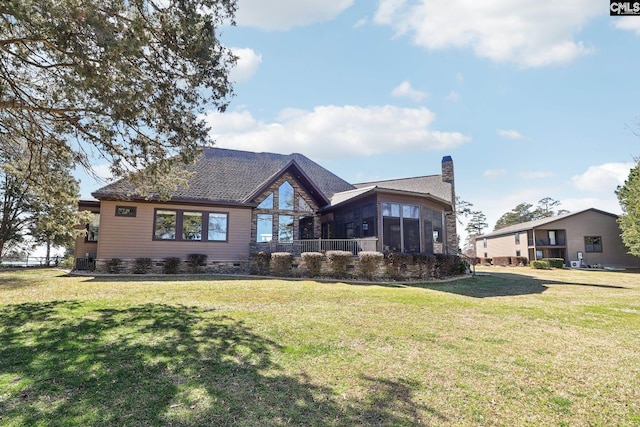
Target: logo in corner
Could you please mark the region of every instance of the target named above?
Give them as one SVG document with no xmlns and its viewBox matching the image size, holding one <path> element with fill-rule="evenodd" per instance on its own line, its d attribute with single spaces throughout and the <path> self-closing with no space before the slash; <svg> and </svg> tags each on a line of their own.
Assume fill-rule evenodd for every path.
<svg viewBox="0 0 640 427">
<path fill-rule="evenodd" d="M 610 0 L 610 16 L 627 16 L 640 15 L 640 1 L 620 1 Z"/>
</svg>

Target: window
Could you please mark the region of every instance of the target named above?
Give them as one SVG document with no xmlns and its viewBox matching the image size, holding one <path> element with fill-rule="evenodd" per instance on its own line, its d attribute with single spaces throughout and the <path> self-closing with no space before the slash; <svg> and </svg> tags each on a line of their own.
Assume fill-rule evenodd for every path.
<svg viewBox="0 0 640 427">
<path fill-rule="evenodd" d="M 291 184 L 287 180 L 282 184 L 281 184 L 278 190 L 278 206 L 280 210 L 294 210 L 294 190 Z"/>
<path fill-rule="evenodd" d="M 207 237 L 209 241 L 227 241 L 227 234 L 228 214 L 224 213 L 209 213 L 208 228 L 208 235 Z"/>
<path fill-rule="evenodd" d="M 367 205 L 362 208 L 362 218 L 363 216 L 362 225 L 362 237 L 366 237 L 375 236 L 376 234 L 375 220 L 376 214 L 376 206 L 372 204 L 373 205 Z"/>
<path fill-rule="evenodd" d="M 441 243 L 443 242 L 443 222 L 442 213 L 436 210 L 432 210 L 432 220 L 433 234 L 434 242 Z"/>
<path fill-rule="evenodd" d="M 402 221 L 403 243 L 404 252 L 413 253 L 420 253 L 420 210 L 419 206 L 409 205 L 402 205 Z"/>
<path fill-rule="evenodd" d="M 353 222 L 349 222 L 345 224 L 345 232 L 346 238 L 350 239 L 354 238 L 354 224 Z"/>
<path fill-rule="evenodd" d="M 487 238 L 483 238 L 483 248 L 487 248 L 488 241 Z"/>
<path fill-rule="evenodd" d="M 273 214 L 257 214 L 257 242 L 268 242 L 272 241 L 273 233 Z"/>
<path fill-rule="evenodd" d="M 514 234 L 515 238 L 515 244 L 518 245 L 520 244 L 520 234 L 521 233 L 517 232 Z M 518 254 L 517 256 L 519 256 Z"/>
<path fill-rule="evenodd" d="M 303 240 L 306 239 L 312 239 L 314 236 L 314 217 L 301 217 L 298 222 L 299 238 Z"/>
<path fill-rule="evenodd" d="M 310 206 L 302 197 L 298 197 L 298 210 L 302 212 L 312 212 L 312 210 Z"/>
<path fill-rule="evenodd" d="M 153 240 L 208 241 L 213 242 L 228 241 L 228 213 L 224 213 L 191 211 L 156 209 L 155 214 Z"/>
<path fill-rule="evenodd" d="M 273 203 L 274 196 L 272 192 L 258 205 L 258 208 L 265 209 L 273 209 L 274 204 Z"/>
<path fill-rule="evenodd" d="M 602 241 L 601 236 L 586 236 L 585 239 L 585 252 L 602 252 Z"/>
<path fill-rule="evenodd" d="M 116 206 L 116 210 L 115 214 L 116 216 L 131 217 L 136 217 L 137 212 L 137 208 L 136 207 L 128 206 Z"/>
<path fill-rule="evenodd" d="M 201 212 L 183 212 L 182 217 L 182 240 L 202 240 L 202 225 L 203 227 L 202 216 L 203 216 Z"/>
<path fill-rule="evenodd" d="M 420 241 L 420 207 L 415 205 L 402 205 L 395 203 L 381 203 L 383 218 L 383 244 L 385 249 L 394 252 L 400 252 L 419 253 L 421 248 Z"/>
<path fill-rule="evenodd" d="M 176 240 L 177 220 L 177 211 L 169 210 L 156 210 L 154 230 L 154 238 L 161 240 Z"/>
<path fill-rule="evenodd" d="M 519 257 L 521 256 L 521 252 L 520 250 L 516 250 L 516 256 Z"/>
<path fill-rule="evenodd" d="M 281 242 L 289 243 L 293 241 L 293 234 L 294 230 L 293 226 L 294 218 L 292 215 L 279 215 L 278 220 L 278 241 Z"/>
<path fill-rule="evenodd" d="M 86 240 L 88 242 L 98 242 L 99 232 L 100 213 L 94 213 L 91 221 L 87 224 L 86 229 L 87 229 Z"/>
</svg>

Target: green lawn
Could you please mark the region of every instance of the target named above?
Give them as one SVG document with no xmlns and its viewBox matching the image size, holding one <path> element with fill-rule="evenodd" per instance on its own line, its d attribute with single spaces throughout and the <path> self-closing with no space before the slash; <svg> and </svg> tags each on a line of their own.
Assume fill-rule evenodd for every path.
<svg viewBox="0 0 640 427">
<path fill-rule="evenodd" d="M 227 279 L 212 277 L 68 277 L 56 270 L 0 272 L 0 426 L 154 426 L 161 425 L 270 426 L 291 425 L 322 426 L 383 425 L 625 426 L 640 425 L 640 275 L 631 273 L 510 268 L 483 268 L 478 271 L 489 274 L 455 282 L 404 286 L 360 285 L 306 281 Z"/>
</svg>

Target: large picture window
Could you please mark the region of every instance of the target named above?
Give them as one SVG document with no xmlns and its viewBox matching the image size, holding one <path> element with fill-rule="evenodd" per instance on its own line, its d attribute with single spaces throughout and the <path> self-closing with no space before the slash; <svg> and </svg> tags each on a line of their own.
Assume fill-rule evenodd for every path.
<svg viewBox="0 0 640 427">
<path fill-rule="evenodd" d="M 228 241 L 228 213 L 223 213 L 192 211 L 174 210 L 158 209 L 155 212 L 154 225 L 154 240 L 205 241 Z"/>
</svg>

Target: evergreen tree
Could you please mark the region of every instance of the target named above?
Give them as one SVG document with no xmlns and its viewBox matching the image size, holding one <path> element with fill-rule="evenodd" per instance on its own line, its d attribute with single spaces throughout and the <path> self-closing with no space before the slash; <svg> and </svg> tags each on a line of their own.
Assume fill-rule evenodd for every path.
<svg viewBox="0 0 640 427">
<path fill-rule="evenodd" d="M 497 230 L 508 226 L 530 221 L 534 219 L 534 213 L 531 211 L 532 205 L 528 203 L 521 203 L 515 207 L 515 208 L 501 216 L 497 221 L 494 230 Z"/>
<path fill-rule="evenodd" d="M 0 256 L 7 245 L 15 246 L 23 242 L 26 236 L 31 235 L 37 244 L 43 243 L 49 248 L 53 246 L 66 246 L 77 234 L 76 226 L 87 221 L 87 215 L 77 211 L 78 183 L 71 175 L 72 162 L 70 154 L 63 158 L 55 155 L 47 150 L 30 151 L 28 145 L 25 143 L 20 145 L 3 145 L 0 149 L 0 195 L 2 202 L 0 214 Z M 40 173 L 34 165 L 46 168 L 48 172 L 46 176 Z"/>
<path fill-rule="evenodd" d="M 71 153 L 73 161 L 90 170 L 94 155 L 109 161 L 114 176 L 119 177 L 136 170 L 145 170 L 133 177 L 138 185 L 148 184 L 160 188 L 162 175 L 169 172 L 178 160 L 188 161 L 193 159 L 202 145 L 208 142 L 208 129 L 201 114 L 207 108 L 225 109 L 232 89 L 227 76 L 236 59 L 217 39 L 217 28 L 233 19 L 237 0 L 192 0 L 170 1 L 126 0 L 7 0 L 0 3 L 0 134 L 5 145 L 19 146 L 26 143 L 32 152 L 44 145 L 53 155 L 62 156 Z M 33 170 L 46 175 L 47 169 L 32 164 Z"/>
<path fill-rule="evenodd" d="M 469 234 L 471 236 L 476 236 L 481 234 L 484 229 L 488 227 L 487 219 L 485 214 L 480 211 L 471 211 L 471 217 L 465 228 L 465 229 Z"/>
</svg>

